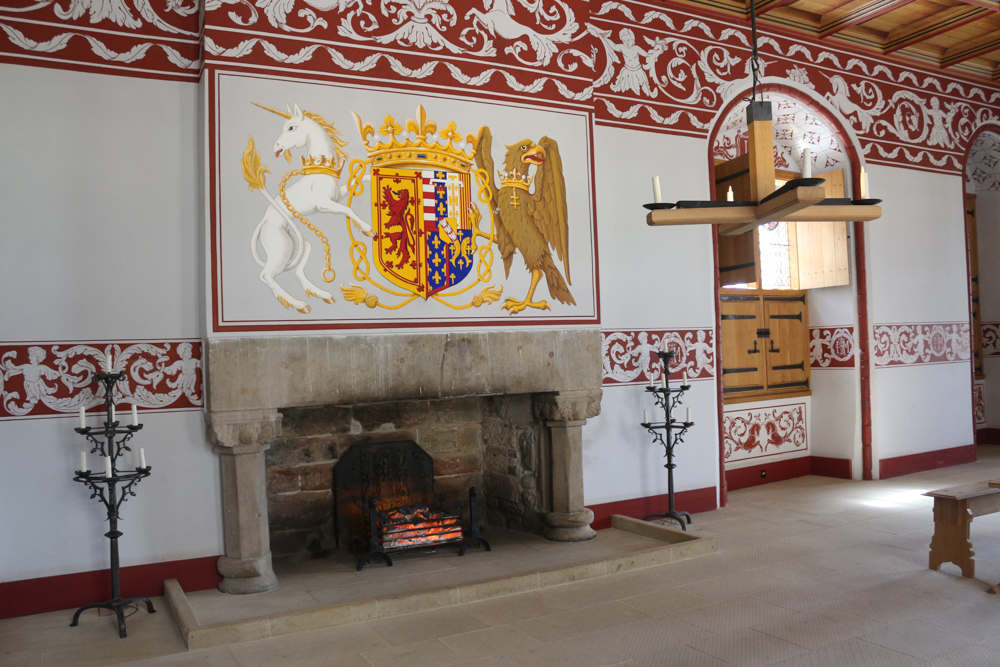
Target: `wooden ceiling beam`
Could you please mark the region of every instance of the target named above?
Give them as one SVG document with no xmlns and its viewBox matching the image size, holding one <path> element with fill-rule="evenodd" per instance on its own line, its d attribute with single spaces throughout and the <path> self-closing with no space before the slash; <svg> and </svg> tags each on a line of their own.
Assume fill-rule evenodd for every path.
<svg viewBox="0 0 1000 667">
<path fill-rule="evenodd" d="M 981 36 L 980 38 L 958 44 L 950 48 L 942 55 L 940 64 L 943 69 L 1000 49 L 1000 31 L 994 31 Z"/>
<path fill-rule="evenodd" d="M 999 61 L 995 67 L 994 67 L 991 78 L 992 81 L 1000 81 L 1000 63 Z"/>
<path fill-rule="evenodd" d="M 1000 0 L 962 0 L 964 4 L 983 8 L 994 11 L 1000 10 Z"/>
<path fill-rule="evenodd" d="M 993 14 L 990 10 L 978 6 L 964 5 L 958 5 L 937 13 L 909 25 L 899 27 L 889 32 L 886 38 L 883 51 L 886 55 L 903 48 L 931 38 Z"/>
<path fill-rule="evenodd" d="M 818 36 L 822 38 L 828 37 L 844 29 L 864 23 L 881 15 L 908 4 L 914 0 L 852 0 L 846 4 L 823 15 L 820 25 Z"/>
<path fill-rule="evenodd" d="M 756 7 L 756 14 L 758 17 L 778 7 L 789 5 L 797 0 L 760 0 L 754 3 Z M 748 0 L 746 6 L 745 14 L 747 19 L 749 20 L 751 13 L 751 8 Z"/>
</svg>

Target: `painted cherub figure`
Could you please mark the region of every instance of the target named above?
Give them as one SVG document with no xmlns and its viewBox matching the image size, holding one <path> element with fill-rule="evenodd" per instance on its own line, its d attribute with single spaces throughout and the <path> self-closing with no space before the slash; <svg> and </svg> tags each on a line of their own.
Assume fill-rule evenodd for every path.
<svg viewBox="0 0 1000 667">
<path fill-rule="evenodd" d="M 178 345 L 177 350 L 180 360 L 176 361 L 162 370 L 168 376 L 179 375 L 175 380 L 166 380 L 169 388 L 179 388 L 194 404 L 200 404 L 201 399 L 197 392 L 197 369 L 201 367 L 200 360 L 193 358 L 193 349 L 191 343 L 183 342 Z"/>
<path fill-rule="evenodd" d="M 634 32 L 628 28 L 623 28 L 619 33 L 622 44 L 616 45 L 612 44 L 614 50 L 622 54 L 623 67 L 610 89 L 615 92 L 621 92 L 630 91 L 637 94 L 641 91 L 650 97 L 656 97 L 657 91 L 651 89 L 646 73 L 643 69 L 641 59 L 648 55 L 646 51 L 636 44 Z"/>
<path fill-rule="evenodd" d="M 21 365 L 8 364 L 4 369 L 4 380 L 17 375 L 22 375 L 25 394 L 25 401 L 21 409 L 26 412 L 30 410 L 46 396 L 56 393 L 57 388 L 46 384 L 45 379 L 54 380 L 60 378 L 60 372 L 43 364 L 47 354 L 43 348 L 31 345 L 28 349 L 28 363 Z"/>
</svg>

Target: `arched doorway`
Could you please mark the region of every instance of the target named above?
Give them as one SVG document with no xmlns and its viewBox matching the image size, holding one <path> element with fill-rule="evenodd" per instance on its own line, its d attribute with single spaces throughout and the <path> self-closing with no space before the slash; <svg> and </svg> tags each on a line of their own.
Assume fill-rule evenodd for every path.
<svg viewBox="0 0 1000 667">
<path fill-rule="evenodd" d="M 841 477 L 871 478 L 872 449 L 867 354 L 857 355 L 868 348 L 867 299 L 865 285 L 863 228 L 842 223 L 843 255 L 840 268 L 822 270 L 838 279 L 816 281 L 815 274 L 802 278 L 801 226 L 797 234 L 792 223 L 773 223 L 740 241 L 716 236 L 718 358 L 720 430 L 720 476 L 736 488 L 812 473 Z M 764 99 L 772 103 L 775 175 L 786 181 L 802 174 L 805 141 L 808 145 L 812 174 L 840 187 L 839 191 L 828 190 L 827 197 L 859 198 L 862 164 L 860 147 L 847 122 L 810 91 L 788 82 L 764 82 Z M 804 363 L 808 368 L 808 387 L 794 387 L 792 382 L 774 382 L 779 392 L 752 380 L 740 386 L 726 379 L 752 370 L 765 377 L 757 360 L 783 348 L 768 340 L 764 351 L 756 345 L 746 350 L 752 361 L 726 367 L 725 346 L 734 347 L 722 327 L 726 318 L 749 319 L 751 315 L 722 313 L 724 300 L 750 301 L 726 289 L 726 285 L 763 290 L 769 288 L 808 291 L 809 324 L 802 328 Z M 709 154 L 713 199 L 727 199 L 726 181 L 741 174 L 734 158 L 748 151 L 744 101 L 736 97 L 722 110 L 710 133 Z M 771 237 L 769 247 L 777 246 L 784 269 L 765 271 L 765 237 Z M 770 365 L 767 370 L 794 368 L 796 359 Z M 761 301 L 788 302 L 793 298 L 762 295 Z M 771 330 L 764 325 L 757 329 L 757 335 Z M 778 313 L 775 318 L 796 316 Z"/>
</svg>

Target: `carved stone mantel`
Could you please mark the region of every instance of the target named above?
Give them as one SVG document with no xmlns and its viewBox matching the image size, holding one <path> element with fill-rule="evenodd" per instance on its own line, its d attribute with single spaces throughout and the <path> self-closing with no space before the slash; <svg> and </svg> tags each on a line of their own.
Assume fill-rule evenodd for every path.
<svg viewBox="0 0 1000 667">
<path fill-rule="evenodd" d="M 234 593 L 264 592 L 279 585 L 271 567 L 264 453 L 281 434 L 281 412 L 285 408 L 331 405 L 347 405 L 425 399 L 534 394 L 535 413 L 548 427 L 551 467 L 548 479 L 552 503 L 544 517 L 547 537 L 565 542 L 593 538 L 592 513 L 583 506 L 582 427 L 586 419 L 600 413 L 602 370 L 600 330 L 576 329 L 335 336 L 224 338 L 209 340 L 206 352 L 206 395 L 208 432 L 222 463 L 223 508 L 226 552 L 218 564 L 224 578 L 219 590 Z"/>
</svg>

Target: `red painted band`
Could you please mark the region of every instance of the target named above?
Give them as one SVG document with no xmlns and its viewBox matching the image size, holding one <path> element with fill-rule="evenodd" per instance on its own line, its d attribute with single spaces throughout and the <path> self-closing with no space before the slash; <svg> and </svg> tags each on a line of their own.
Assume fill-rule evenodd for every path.
<svg viewBox="0 0 1000 667">
<path fill-rule="evenodd" d="M 642 518 L 651 514 L 662 513 L 668 509 L 669 503 L 667 494 L 645 497 L 587 506 L 594 512 L 595 518 L 591 525 L 595 529 L 599 530 L 611 527 L 611 515 L 616 514 L 637 518 Z M 704 487 L 706 488 L 675 492 L 675 508 L 679 511 L 694 513 L 709 511 L 717 508 L 715 487 Z"/>
<path fill-rule="evenodd" d="M 786 460 L 760 464 L 729 470 L 726 473 L 727 486 L 731 491 L 804 476 L 811 474 L 810 456 L 805 456 Z M 766 473 L 766 477 L 761 476 L 762 470 Z"/>
<path fill-rule="evenodd" d="M 846 459 L 812 456 L 811 455 L 810 468 L 812 475 L 829 477 L 843 479 L 852 479 L 852 460 Z"/>
<path fill-rule="evenodd" d="M 111 599 L 111 586 L 109 570 L 92 571 L 0 583 L 0 619 L 75 608 Z M 121 585 L 124 597 L 155 597 L 163 594 L 163 582 L 167 579 L 177 579 L 185 591 L 205 590 L 215 588 L 222 580 L 215 567 L 219 556 L 205 557 L 140 565 L 121 568 Z"/>
<path fill-rule="evenodd" d="M 886 479 L 914 473 L 973 462 L 977 460 L 976 446 L 972 444 L 963 446 L 879 460 L 880 479 Z"/>
<path fill-rule="evenodd" d="M 981 428 L 976 430 L 976 445 L 1000 445 L 1000 429 L 986 427 L 988 428 Z"/>
</svg>

